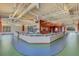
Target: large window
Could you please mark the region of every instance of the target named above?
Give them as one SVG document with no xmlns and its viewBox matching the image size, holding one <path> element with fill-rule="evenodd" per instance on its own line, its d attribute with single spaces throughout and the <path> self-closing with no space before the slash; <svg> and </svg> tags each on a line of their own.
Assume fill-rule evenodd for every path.
<svg viewBox="0 0 79 59">
<path fill-rule="evenodd" d="M 75 31 L 75 28 L 73 27 L 68 27 L 67 30 L 70 31 Z"/>
<path fill-rule="evenodd" d="M 3 26 L 3 32 L 10 32 L 11 31 L 11 27 L 9 26 Z"/>
</svg>

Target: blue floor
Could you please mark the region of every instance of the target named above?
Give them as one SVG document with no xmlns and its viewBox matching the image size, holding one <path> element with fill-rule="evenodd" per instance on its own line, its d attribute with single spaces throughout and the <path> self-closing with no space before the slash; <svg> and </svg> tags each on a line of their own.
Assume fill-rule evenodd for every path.
<svg viewBox="0 0 79 59">
<path fill-rule="evenodd" d="M 49 44 L 30 44 L 24 41 L 22 41 L 22 40 L 15 37 L 12 36 L 14 35 L 0 35 L 0 56 L 22 56 L 25 55 L 23 56 L 28 55 L 35 56 L 33 55 L 38 56 L 43 56 L 44 55 L 45 56 L 54 55 L 58 56 L 56 55 L 63 56 L 79 56 L 79 33 L 73 32 L 69 32 L 67 36 L 64 38 L 58 39 L 55 41 Z"/>
<path fill-rule="evenodd" d="M 12 42 L 15 49 L 19 52 L 24 55 L 35 56 L 45 56 L 56 55 L 61 51 L 64 49 L 66 40 L 63 38 L 62 40 L 62 38 L 55 41 L 49 44 L 31 44 L 26 42 L 22 40 L 17 38 L 18 39 L 15 38 Z"/>
</svg>

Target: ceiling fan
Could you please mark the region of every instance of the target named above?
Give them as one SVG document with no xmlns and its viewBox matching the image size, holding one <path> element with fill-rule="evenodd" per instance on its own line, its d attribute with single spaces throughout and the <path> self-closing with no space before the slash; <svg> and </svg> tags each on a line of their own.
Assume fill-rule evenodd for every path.
<svg viewBox="0 0 79 59">
<path fill-rule="evenodd" d="M 14 17 L 9 16 L 8 20 L 13 23 L 20 23 L 21 21 L 21 20 Z"/>
</svg>

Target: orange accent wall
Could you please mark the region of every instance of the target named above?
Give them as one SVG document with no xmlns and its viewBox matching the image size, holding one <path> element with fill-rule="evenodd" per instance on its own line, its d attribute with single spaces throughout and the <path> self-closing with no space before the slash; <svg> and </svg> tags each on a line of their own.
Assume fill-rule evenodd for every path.
<svg viewBox="0 0 79 59">
<path fill-rule="evenodd" d="M 63 27 L 62 23 L 61 25 L 57 23 L 47 22 L 49 21 L 40 20 L 40 33 L 45 34 L 47 34 L 53 32 L 53 33 L 56 32 L 54 33 L 61 32 L 62 32 L 62 25 Z"/>
<path fill-rule="evenodd" d="M 0 18 L 0 32 L 4 31 L 3 30 L 2 21 L 1 16 Z"/>
<path fill-rule="evenodd" d="M 46 34 L 50 33 L 51 29 L 50 28 L 50 24 L 48 22 L 41 20 L 40 21 L 40 33 L 45 34 Z"/>
</svg>

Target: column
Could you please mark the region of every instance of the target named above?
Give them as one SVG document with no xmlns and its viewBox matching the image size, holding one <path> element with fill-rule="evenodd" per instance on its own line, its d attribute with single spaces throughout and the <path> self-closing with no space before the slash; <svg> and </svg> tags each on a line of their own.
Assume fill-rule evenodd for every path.
<svg viewBox="0 0 79 59">
<path fill-rule="evenodd" d="M 22 26 L 22 30 L 24 33 L 25 29 L 25 26 L 23 24 Z"/>
</svg>

